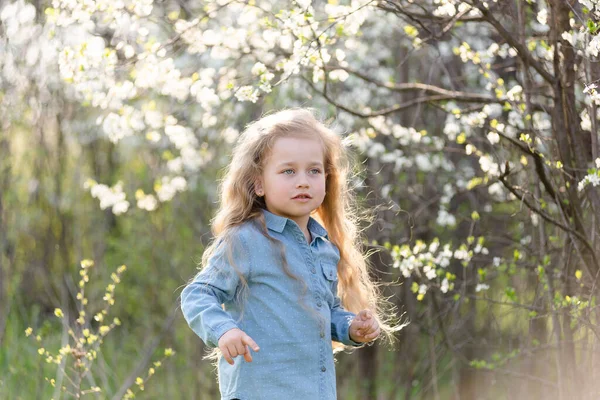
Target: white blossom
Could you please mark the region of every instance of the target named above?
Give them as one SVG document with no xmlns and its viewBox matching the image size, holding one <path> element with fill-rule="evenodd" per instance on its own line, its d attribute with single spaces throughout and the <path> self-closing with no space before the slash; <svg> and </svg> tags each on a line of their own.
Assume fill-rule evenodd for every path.
<svg viewBox="0 0 600 400">
<path fill-rule="evenodd" d="M 476 292 L 484 291 L 489 289 L 489 285 L 488 284 L 480 283 L 478 285 L 477 283 L 476 289 L 475 287 Z"/>
<path fill-rule="evenodd" d="M 92 196 L 100 200 L 100 208 L 103 210 L 111 206 L 114 214 L 119 215 L 125 213 L 128 209 L 130 203 L 126 200 L 126 196 L 122 189 L 123 181 L 118 181 L 112 188 L 104 184 L 97 184 L 96 182 L 88 180 L 84 186 L 84 188 L 89 188 Z"/>
<path fill-rule="evenodd" d="M 449 289 L 449 282 L 447 278 L 444 278 L 441 285 L 440 289 L 442 292 L 443 293 L 447 293 Z"/>
<path fill-rule="evenodd" d="M 456 225 L 456 219 L 453 214 L 448 213 L 445 209 L 441 208 L 438 213 L 438 216 L 436 220 L 436 223 L 441 226 L 452 226 Z"/>
</svg>

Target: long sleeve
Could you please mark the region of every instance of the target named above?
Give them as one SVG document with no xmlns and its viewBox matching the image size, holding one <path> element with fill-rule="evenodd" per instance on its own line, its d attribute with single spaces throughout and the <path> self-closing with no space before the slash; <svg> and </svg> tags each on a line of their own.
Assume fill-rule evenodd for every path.
<svg viewBox="0 0 600 400">
<path fill-rule="evenodd" d="M 331 334 L 332 340 L 337 341 L 349 346 L 359 347 L 364 345 L 364 343 L 356 342 L 349 338 L 349 328 L 356 314 L 353 313 L 346 310 L 342 307 L 341 302 L 337 294 L 337 287 L 338 283 L 336 280 L 333 287 L 334 299 L 334 303 L 331 309 Z"/>
<path fill-rule="evenodd" d="M 224 310 L 221 305 L 232 302 L 241 283 L 240 274 L 247 281 L 249 275 L 251 262 L 249 253 L 240 235 L 231 235 L 234 242 L 227 245 L 220 238 L 216 248 L 206 265 L 184 289 L 181 295 L 181 306 L 183 314 L 190 328 L 209 346 L 214 347 L 218 346 L 218 340 L 225 332 L 238 326 L 229 313 Z"/>
</svg>

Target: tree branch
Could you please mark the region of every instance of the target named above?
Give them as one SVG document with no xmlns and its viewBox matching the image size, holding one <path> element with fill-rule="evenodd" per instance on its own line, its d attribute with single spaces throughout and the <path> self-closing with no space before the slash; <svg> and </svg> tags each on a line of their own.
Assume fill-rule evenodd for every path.
<svg viewBox="0 0 600 400">
<path fill-rule="evenodd" d="M 477 93 L 471 93 L 446 89 L 436 86 L 423 83 L 401 83 L 399 84 L 387 82 L 382 82 L 372 78 L 352 68 L 338 65 L 326 65 L 323 69 L 330 70 L 341 69 L 364 80 L 365 81 L 384 88 L 397 92 L 401 92 L 415 90 L 420 90 L 450 97 L 454 100 L 466 102 L 495 103 L 502 103 L 507 100 L 504 97 L 499 99 L 495 97 Z"/>
<path fill-rule="evenodd" d="M 541 216 L 545 220 L 554 225 L 562 229 L 566 232 L 573 235 L 579 239 L 590 252 L 593 260 L 596 265 L 598 265 L 594 250 L 586 238 L 579 232 L 564 224 L 556 220 L 531 203 L 526 199 L 524 194 L 517 192 L 516 188 L 512 186 L 508 183 L 507 178 L 510 172 L 510 168 L 507 161 L 505 164 L 505 170 L 498 178 L 508 190 L 527 206 L 532 211 Z"/>
<path fill-rule="evenodd" d="M 545 69 L 518 40 L 508 32 L 496 18 L 492 14 L 489 9 L 485 8 L 481 3 L 477 2 L 474 6 L 481 12 L 484 17 L 506 41 L 510 46 L 516 49 L 520 57 L 530 65 L 550 84 L 555 84 L 556 78 Z"/>
</svg>

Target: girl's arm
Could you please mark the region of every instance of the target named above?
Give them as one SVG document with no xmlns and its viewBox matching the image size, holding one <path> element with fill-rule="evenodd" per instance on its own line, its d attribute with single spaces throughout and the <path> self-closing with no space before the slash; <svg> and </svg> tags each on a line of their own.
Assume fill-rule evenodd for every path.
<svg viewBox="0 0 600 400">
<path fill-rule="evenodd" d="M 349 346 L 359 347 L 364 345 L 364 343 L 354 342 L 349 335 L 349 328 L 353 320 L 357 315 L 344 309 L 338 296 L 337 295 L 337 291 L 338 281 L 336 280 L 333 285 L 334 303 L 331 309 L 331 334 L 332 340 L 337 341 Z"/>
<path fill-rule="evenodd" d="M 191 283 L 184 288 L 181 295 L 181 306 L 183 314 L 189 326 L 208 346 L 217 347 L 219 338 L 226 332 L 234 328 L 239 328 L 231 316 L 220 306 L 224 303 L 232 302 L 239 284 L 241 275 L 247 280 L 249 273 L 250 260 L 247 248 L 240 235 L 231 235 L 235 241 L 230 247 L 222 241 L 219 242 L 207 264 Z M 231 248 L 230 255 L 227 247 Z M 232 260 L 236 267 L 231 265 Z"/>
</svg>

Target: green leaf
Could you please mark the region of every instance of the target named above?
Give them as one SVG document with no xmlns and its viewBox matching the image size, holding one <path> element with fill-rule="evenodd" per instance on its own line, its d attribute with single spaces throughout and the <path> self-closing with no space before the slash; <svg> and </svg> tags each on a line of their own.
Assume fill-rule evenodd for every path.
<svg viewBox="0 0 600 400">
<path fill-rule="evenodd" d="M 413 293 L 417 293 L 419 289 L 419 286 L 417 282 L 413 282 L 411 286 L 411 290 Z"/>
<path fill-rule="evenodd" d="M 505 290 L 505 293 L 506 295 L 511 301 L 516 302 L 517 300 L 515 289 L 511 287 L 507 287 Z"/>
</svg>

